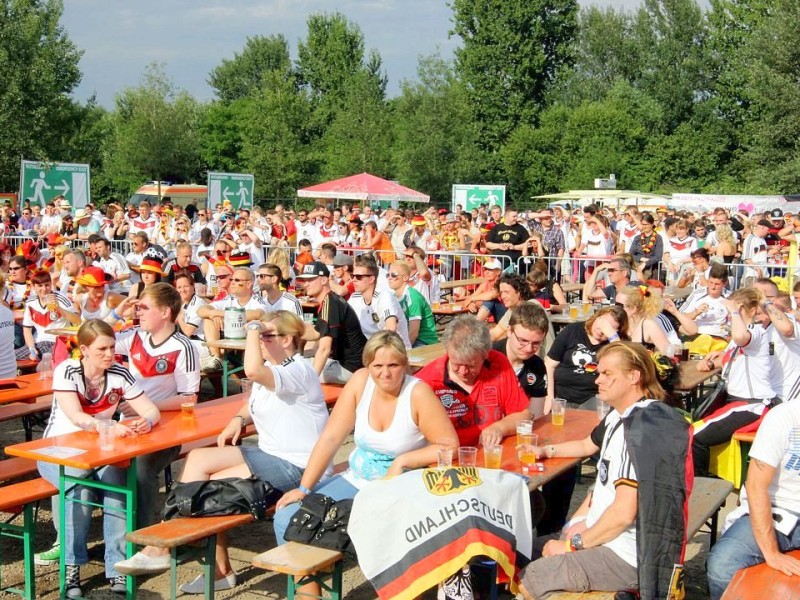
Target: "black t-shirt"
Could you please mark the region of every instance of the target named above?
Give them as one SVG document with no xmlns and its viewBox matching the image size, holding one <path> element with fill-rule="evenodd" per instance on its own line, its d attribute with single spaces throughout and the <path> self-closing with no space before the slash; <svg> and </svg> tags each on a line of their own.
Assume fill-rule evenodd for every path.
<svg viewBox="0 0 800 600">
<path fill-rule="evenodd" d="M 350 305 L 336 294 L 328 292 L 318 310 L 315 328 L 321 337 L 332 337 L 331 358 L 335 359 L 345 368 L 353 372 L 363 367 L 362 360 L 362 355 L 366 342 L 366 338 L 362 332 L 358 317 Z"/>
<path fill-rule="evenodd" d="M 534 355 L 522 363 L 522 368 L 516 372 L 517 378 L 525 394 L 530 398 L 542 398 L 547 396 L 547 387 L 546 368 L 543 360 L 538 355 Z M 496 342 L 492 347 L 506 356 L 507 339 Z"/>
<path fill-rule="evenodd" d="M 510 243 L 516 245 L 521 244 L 528 240 L 529 236 L 528 232 L 521 224 L 517 223 L 510 226 L 502 222 L 490 230 L 487 237 L 487 242 L 502 244 L 503 243 Z M 514 267 L 522 254 L 520 250 L 507 250 L 491 249 L 490 254 L 509 257 Z"/>
<path fill-rule="evenodd" d="M 598 393 L 595 381 L 597 374 L 597 353 L 603 344 L 594 345 L 590 342 L 583 323 L 575 323 L 565 327 L 555 339 L 548 353 L 548 357 L 560 363 L 555 367 L 555 391 L 556 397 L 563 398 L 572 403 L 582 404 Z"/>
</svg>

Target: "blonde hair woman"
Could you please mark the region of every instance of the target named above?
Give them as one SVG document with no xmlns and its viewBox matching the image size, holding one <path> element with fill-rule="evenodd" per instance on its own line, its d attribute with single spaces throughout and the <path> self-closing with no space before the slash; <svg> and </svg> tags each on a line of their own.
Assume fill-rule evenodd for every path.
<svg viewBox="0 0 800 600">
<path fill-rule="evenodd" d="M 625 287 L 622 292 L 617 293 L 616 302 L 622 305 L 628 316 L 628 330 L 630 341 L 641 344 L 648 350 L 656 350 L 663 355 L 672 356 L 674 350 L 671 346 L 665 332 L 656 320 L 663 308 L 662 294 L 653 292 L 645 285 Z"/>
<path fill-rule="evenodd" d="M 717 244 L 715 253 L 711 260 L 729 265 L 734 261 L 736 251 L 736 240 L 729 224 L 720 224 L 716 226 L 716 234 Z"/>
</svg>

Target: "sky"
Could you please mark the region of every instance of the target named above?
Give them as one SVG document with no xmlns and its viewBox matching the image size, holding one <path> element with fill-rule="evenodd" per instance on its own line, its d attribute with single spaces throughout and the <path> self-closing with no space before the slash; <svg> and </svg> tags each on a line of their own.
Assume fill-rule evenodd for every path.
<svg viewBox="0 0 800 600">
<path fill-rule="evenodd" d="M 131 3 L 112 0 L 65 0 L 62 24 L 70 39 L 84 53 L 80 63 L 83 79 L 73 95 L 82 103 L 94 94 L 100 105 L 113 108 L 115 95 L 127 87 L 139 85 L 146 66 L 154 62 L 163 63 L 167 74 L 178 88 L 186 90 L 199 100 L 210 100 L 215 96 L 207 81 L 209 72 L 226 58 L 232 58 L 244 48 L 247 38 L 258 35 L 283 34 L 289 42 L 292 59 L 297 57 L 297 43 L 307 35 L 306 20 L 310 14 L 340 12 L 364 32 L 366 49 L 376 49 L 380 54 L 389 79 L 388 94 L 398 95 L 401 80 L 415 80 L 419 57 L 438 53 L 449 58 L 457 44 L 457 38 L 449 38 L 451 11 L 445 0 L 139 0 Z M 631 10 L 640 4 L 639 0 L 579 0 L 582 5 L 593 4 Z"/>
</svg>

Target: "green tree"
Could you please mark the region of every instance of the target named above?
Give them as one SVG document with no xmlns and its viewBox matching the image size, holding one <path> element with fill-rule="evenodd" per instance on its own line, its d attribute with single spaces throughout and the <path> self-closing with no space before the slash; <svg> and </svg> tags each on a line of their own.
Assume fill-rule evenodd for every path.
<svg viewBox="0 0 800 600">
<path fill-rule="evenodd" d="M 666 129 L 671 130 L 691 118 L 696 100 L 709 97 L 709 57 L 707 43 L 707 23 L 703 12 L 695 0 L 644 0 L 634 20 L 634 34 L 637 52 L 642 62 L 640 77 L 636 83 L 650 96 L 659 102 L 663 109 Z"/>
<path fill-rule="evenodd" d="M 75 111 L 81 110 L 70 100 L 69 95 L 80 82 L 81 76 L 78 66 L 81 53 L 67 36 L 59 23 L 64 9 L 61 0 L 2 0 L 0 5 L 0 71 L 2 78 L 0 85 L 0 190 L 17 190 L 19 179 L 20 157 L 31 159 L 70 160 L 63 142 L 68 135 L 66 127 L 74 122 Z"/>
<path fill-rule="evenodd" d="M 480 144 L 490 152 L 496 152 L 518 125 L 535 121 L 545 102 L 546 95 L 561 67 L 571 62 L 571 49 L 577 26 L 577 0 L 510 0 L 490 2 L 483 0 L 453 0 L 451 4 L 453 9 L 454 33 L 461 37 L 463 44 L 456 52 L 456 69 L 469 94 L 470 102 L 480 129 Z"/>
<path fill-rule="evenodd" d="M 150 65 L 145 72 L 142 83 L 139 87 L 126 89 L 116 96 L 116 110 L 111 118 L 111 131 L 104 155 L 107 174 L 114 187 L 119 190 L 131 192 L 147 179 L 170 180 L 177 182 L 186 182 L 199 179 L 200 163 L 197 133 L 203 108 L 186 92 L 176 90 L 159 65 Z"/>
<path fill-rule="evenodd" d="M 800 186 L 800 152 L 797 147 L 800 134 L 800 50 L 796 42 L 800 27 L 800 5 L 794 0 L 775 0 L 774 11 L 757 30 L 746 55 L 748 69 L 747 93 L 751 101 L 751 118 L 745 123 L 744 146 L 740 167 L 744 175 L 745 189 L 750 192 L 769 193 L 796 193 Z"/>
<path fill-rule="evenodd" d="M 293 83 L 282 78 L 278 72 L 274 71 L 265 75 L 265 81 L 261 92 L 243 107 L 242 146 L 241 156 L 243 168 L 255 175 L 256 197 L 282 198 L 294 196 L 298 188 L 314 178 L 317 161 L 309 148 L 307 129 L 311 111 L 311 105 L 304 92 L 297 90 Z"/>
<path fill-rule="evenodd" d="M 391 115 L 395 140 L 393 146 L 393 161 L 398 179 L 405 185 L 429 194 L 433 202 L 445 202 L 450 199 L 452 184 L 469 181 L 480 172 L 471 149 L 475 147 L 476 135 L 464 88 L 455 76 L 452 65 L 437 55 L 420 58 L 418 69 L 418 81 L 404 81 L 401 85 L 401 95 L 393 102 Z"/>
<path fill-rule="evenodd" d="M 364 172 L 369 172 L 377 176 L 386 177 L 391 175 L 391 154 L 392 136 L 381 81 L 364 68 L 349 78 L 342 92 L 342 108 L 336 112 L 332 122 L 323 135 L 324 160 L 323 175 L 327 180 Z"/>
<path fill-rule="evenodd" d="M 279 34 L 271 36 L 256 36 L 248 39 L 241 54 L 235 54 L 233 59 L 225 59 L 210 73 L 208 82 L 214 89 L 219 99 L 225 102 L 232 102 L 245 97 L 261 88 L 266 74 L 275 71 L 281 73 L 287 80 L 293 76 L 293 72 L 288 43 L 284 36 Z"/>
<path fill-rule="evenodd" d="M 242 168 L 242 157 L 243 139 L 246 132 L 251 106 L 256 100 L 252 96 L 245 98 L 241 98 L 228 103 L 219 101 L 210 103 L 204 112 L 199 126 L 198 135 L 199 154 L 205 166 L 211 171 L 240 172 Z"/>
</svg>

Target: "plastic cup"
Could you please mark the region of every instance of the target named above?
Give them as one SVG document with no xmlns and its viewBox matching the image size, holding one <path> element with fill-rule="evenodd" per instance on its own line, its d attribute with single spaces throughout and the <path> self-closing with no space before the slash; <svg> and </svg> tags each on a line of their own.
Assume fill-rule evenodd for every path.
<svg viewBox="0 0 800 600">
<path fill-rule="evenodd" d="M 555 426 L 564 426 L 566 407 L 566 400 L 562 399 L 556 398 L 553 403 L 551 413 L 552 424 Z"/>
<path fill-rule="evenodd" d="M 452 466 L 453 452 L 453 448 L 447 447 L 449 448 L 439 448 L 437 452 L 437 464 L 438 468 L 448 468 Z"/>
<path fill-rule="evenodd" d="M 592 303 L 589 301 L 583 301 L 582 304 L 582 311 L 584 316 L 588 316 L 590 314 Z"/>
<path fill-rule="evenodd" d="M 576 304 L 571 304 L 569 308 L 569 317 L 574 320 L 578 318 L 579 311 L 580 305 Z"/>
<path fill-rule="evenodd" d="M 183 402 L 181 405 L 181 413 L 183 418 L 193 419 L 195 415 L 195 402 Z"/>
<path fill-rule="evenodd" d="M 478 448 L 474 447 L 459 447 L 458 451 L 459 453 L 459 466 L 464 467 L 473 467 L 477 466 L 476 460 Z"/>
<path fill-rule="evenodd" d="M 252 379 L 242 378 L 239 380 L 241 393 L 246 395 L 249 399 L 252 389 Z"/>
<path fill-rule="evenodd" d="M 521 442 L 519 452 L 519 459 L 522 464 L 524 472 L 527 472 L 531 465 L 535 464 L 537 459 L 534 447 L 538 445 L 538 434 L 533 433 L 521 434 Z"/>
<path fill-rule="evenodd" d="M 116 423 L 111 419 L 103 419 L 98 420 L 97 429 L 99 436 L 99 446 L 102 451 L 110 451 L 114 449 L 115 429 Z"/>
<path fill-rule="evenodd" d="M 502 453 L 503 447 L 500 445 L 488 445 L 484 447 L 484 466 L 488 469 L 500 469 L 502 461 Z"/>
<path fill-rule="evenodd" d="M 597 402 L 597 407 L 596 405 L 598 419 L 602 421 L 608 413 L 610 409 L 608 403 L 602 400 L 598 399 Z"/>
<path fill-rule="evenodd" d="M 533 427 L 533 420 L 525 420 L 517 423 L 516 429 L 517 435 L 517 446 L 521 445 L 521 435 L 526 434 L 531 434 Z"/>
</svg>

